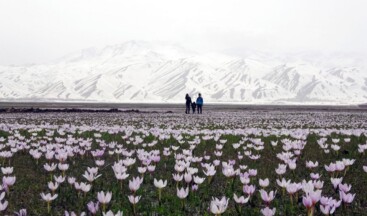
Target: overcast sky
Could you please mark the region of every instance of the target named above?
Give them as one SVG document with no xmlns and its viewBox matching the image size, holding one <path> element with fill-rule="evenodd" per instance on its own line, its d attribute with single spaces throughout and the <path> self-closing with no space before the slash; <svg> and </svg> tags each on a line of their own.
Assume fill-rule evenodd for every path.
<svg viewBox="0 0 367 216">
<path fill-rule="evenodd" d="M 185 47 L 198 51 L 215 51 L 239 54 L 249 49 L 280 53 L 284 52 L 307 51 L 339 52 L 348 53 L 352 52 L 361 53 L 367 51 L 367 25 L 366 0 L 255 0 L 251 1 L 239 0 L 227 0 L 223 1 L 207 0 L 186 0 L 182 1 L 168 0 L 136 0 L 130 1 L 112 0 L 0 0 L 0 64 L 17 64 L 46 62 L 77 50 L 93 46 L 102 47 L 106 45 L 118 44 L 130 40 L 163 41 L 178 43 Z"/>
</svg>

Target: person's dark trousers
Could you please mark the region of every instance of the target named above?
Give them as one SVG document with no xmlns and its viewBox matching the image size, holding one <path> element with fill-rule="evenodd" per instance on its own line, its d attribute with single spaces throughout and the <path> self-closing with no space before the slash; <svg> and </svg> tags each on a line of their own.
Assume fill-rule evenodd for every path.
<svg viewBox="0 0 367 216">
<path fill-rule="evenodd" d="M 202 105 L 197 105 L 198 115 L 199 113 L 202 114 Z"/>
<path fill-rule="evenodd" d="M 186 105 L 186 109 L 185 113 L 188 114 L 190 113 L 190 104 L 188 105 Z"/>
<path fill-rule="evenodd" d="M 193 113 L 194 115 L 195 113 L 195 109 L 192 109 Z"/>
</svg>

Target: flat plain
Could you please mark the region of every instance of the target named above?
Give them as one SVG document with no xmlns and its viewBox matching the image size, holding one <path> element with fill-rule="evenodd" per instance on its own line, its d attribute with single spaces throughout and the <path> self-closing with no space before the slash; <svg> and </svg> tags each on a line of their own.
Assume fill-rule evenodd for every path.
<svg viewBox="0 0 367 216">
<path fill-rule="evenodd" d="M 100 113 L 54 112 L 36 113 L 30 112 L 0 113 L 0 153 L 2 181 L 0 207 L 2 213 L 10 215 L 27 211 L 28 215 L 62 215 L 66 214 L 107 215 L 152 215 L 351 215 L 366 215 L 367 205 L 367 166 L 366 151 L 367 115 L 363 109 L 356 108 L 253 106 L 248 107 L 219 105 L 204 106 L 204 114 L 184 114 L 182 105 L 126 105 L 118 110 L 139 110 L 139 112 L 104 112 Z M 117 107 L 105 106 L 74 106 L 85 109 L 108 109 Z M 71 108 L 58 104 L 56 108 Z M 13 104 L 9 107 L 27 107 Z M 49 104 L 41 109 L 51 109 Z"/>
</svg>

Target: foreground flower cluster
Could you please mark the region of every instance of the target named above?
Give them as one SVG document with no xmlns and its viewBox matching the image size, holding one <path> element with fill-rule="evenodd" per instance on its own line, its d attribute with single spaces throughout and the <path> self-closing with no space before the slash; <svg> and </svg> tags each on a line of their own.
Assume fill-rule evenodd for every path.
<svg viewBox="0 0 367 216">
<path fill-rule="evenodd" d="M 3 214 L 32 215 L 36 214 L 93 215 L 141 215 L 152 213 L 167 215 L 202 215 L 206 214 L 219 215 L 301 215 L 331 215 L 335 213 L 342 215 L 352 215 L 364 212 L 366 207 L 360 204 L 367 201 L 363 191 L 367 189 L 367 161 L 365 157 L 366 144 L 366 115 L 351 113 L 290 113 L 282 114 L 278 112 L 262 114 L 254 112 L 226 113 L 214 112 L 195 119 L 179 114 L 40 114 L 2 114 L 0 124 L 0 151 L 2 184 L 0 188 L 0 210 Z"/>
</svg>

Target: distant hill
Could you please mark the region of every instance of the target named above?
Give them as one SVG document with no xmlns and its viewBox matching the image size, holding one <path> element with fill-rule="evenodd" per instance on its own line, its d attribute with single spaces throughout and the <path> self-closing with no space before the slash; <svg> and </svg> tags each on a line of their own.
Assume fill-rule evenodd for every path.
<svg viewBox="0 0 367 216">
<path fill-rule="evenodd" d="M 0 66 L 0 101 L 64 101 L 92 102 L 175 103 L 182 102 L 186 93 L 196 96 L 199 91 L 203 94 L 205 102 L 220 103 L 265 104 L 359 104 L 367 102 L 367 74 L 366 67 L 358 59 L 345 56 L 321 56 L 302 53 L 284 58 L 279 58 L 263 53 L 251 52 L 247 53 L 245 58 L 235 57 L 217 53 L 199 54 L 171 44 L 130 41 L 119 45 L 109 46 L 100 49 L 96 48 L 89 48 L 66 56 L 48 64 L 24 66 Z"/>
</svg>

